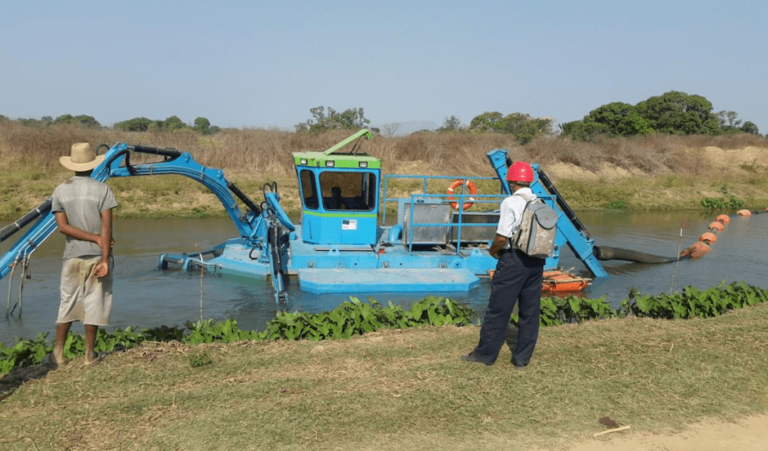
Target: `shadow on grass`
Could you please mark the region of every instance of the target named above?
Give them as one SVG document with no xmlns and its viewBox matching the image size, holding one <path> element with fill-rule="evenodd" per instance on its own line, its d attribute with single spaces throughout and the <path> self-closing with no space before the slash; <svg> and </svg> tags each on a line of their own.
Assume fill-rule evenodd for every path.
<svg viewBox="0 0 768 451">
<path fill-rule="evenodd" d="M 58 367 L 53 360 L 51 355 L 48 355 L 40 364 L 32 366 L 15 368 L 10 372 L 0 379 L 0 403 L 7 398 L 17 389 L 30 380 L 42 379 L 51 371 Z"/>
</svg>

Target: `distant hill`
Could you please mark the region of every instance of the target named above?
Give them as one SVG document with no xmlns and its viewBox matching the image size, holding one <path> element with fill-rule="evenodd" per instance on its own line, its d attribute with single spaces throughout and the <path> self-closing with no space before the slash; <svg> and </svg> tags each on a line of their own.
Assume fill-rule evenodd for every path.
<svg viewBox="0 0 768 451">
<path fill-rule="evenodd" d="M 408 121 L 404 122 L 399 122 L 399 126 L 394 136 L 404 136 L 422 130 L 434 130 L 440 127 L 434 122 L 432 121 Z M 383 134 L 384 132 L 384 124 L 371 125 L 380 129 Z"/>
</svg>

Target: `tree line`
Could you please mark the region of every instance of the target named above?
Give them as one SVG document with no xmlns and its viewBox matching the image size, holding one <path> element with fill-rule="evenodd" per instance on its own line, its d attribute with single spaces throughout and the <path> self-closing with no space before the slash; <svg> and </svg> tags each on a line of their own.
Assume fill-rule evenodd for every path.
<svg viewBox="0 0 768 451">
<path fill-rule="evenodd" d="M 651 97 L 634 105 L 621 102 L 614 102 L 603 105 L 591 111 L 580 120 L 560 124 L 559 129 L 555 130 L 555 119 L 550 117 L 537 118 L 525 113 L 515 112 L 505 115 L 497 111 L 483 113 L 474 117 L 468 125 L 464 125 L 456 116 L 447 117 L 440 128 L 434 131 L 438 133 L 464 133 L 477 134 L 496 133 L 512 135 L 522 146 L 541 136 L 560 136 L 582 141 L 591 141 L 605 137 L 625 137 L 654 134 L 695 135 L 718 135 L 740 133 L 759 134 L 758 128 L 753 122 L 740 120 L 734 111 L 713 112 L 712 103 L 702 96 L 672 90 L 662 95 Z M 310 109 L 311 118 L 294 126 L 298 133 L 311 133 L 332 130 L 355 130 L 368 127 L 372 132 L 394 136 L 400 125 L 396 123 L 386 124 L 380 128 L 370 127 L 363 108 L 351 108 L 341 111 L 329 107 L 320 106 Z M 189 126 L 175 115 L 163 120 L 156 120 L 140 117 L 116 123 L 113 129 L 130 132 L 193 130 L 205 135 L 214 134 L 221 130 L 218 126 L 212 126 L 208 118 L 198 117 Z M 45 127 L 67 124 L 75 124 L 86 128 L 97 129 L 108 128 L 102 126 L 91 116 L 65 114 L 54 119 L 49 116 L 39 119 L 16 119 L 15 122 L 28 126 Z M 11 120 L 0 114 L 0 121 Z"/>
<path fill-rule="evenodd" d="M 712 104 L 705 97 L 676 91 L 671 91 L 659 96 L 654 96 L 635 105 L 619 102 L 613 102 L 594 109 L 581 120 L 560 124 L 558 131 L 554 129 L 554 118 L 547 117 L 539 118 L 524 113 L 516 112 L 505 115 L 497 111 L 483 113 L 474 117 L 469 125 L 465 125 L 455 116 L 447 117 L 435 133 L 469 133 L 473 134 L 496 133 L 513 135 L 522 146 L 539 136 L 560 136 L 582 141 L 590 141 L 603 137 L 625 137 L 654 134 L 695 135 L 717 135 L 741 133 L 759 134 L 758 128 L 753 122 L 740 120 L 737 113 L 732 111 L 713 112 Z M 358 129 L 366 127 L 370 122 L 364 115 L 364 108 L 353 108 L 340 112 L 332 108 L 320 106 L 310 109 L 311 119 L 295 125 L 296 132 L 315 132 L 337 129 Z M 397 132 L 400 124 L 392 123 L 370 130 L 392 136 Z"/>
<path fill-rule="evenodd" d="M 175 115 L 162 120 L 154 120 L 143 117 L 134 118 L 114 124 L 112 128 L 116 130 L 131 132 L 193 130 L 204 135 L 214 134 L 220 131 L 220 127 L 211 124 L 206 117 L 197 117 L 192 124 L 187 124 Z M 64 114 L 54 119 L 50 116 L 45 116 L 40 119 L 28 118 L 10 119 L 0 114 L 0 121 L 11 121 L 21 125 L 42 128 L 46 128 L 61 125 L 76 125 L 84 128 L 97 130 L 110 128 L 101 125 L 93 116 Z"/>
</svg>

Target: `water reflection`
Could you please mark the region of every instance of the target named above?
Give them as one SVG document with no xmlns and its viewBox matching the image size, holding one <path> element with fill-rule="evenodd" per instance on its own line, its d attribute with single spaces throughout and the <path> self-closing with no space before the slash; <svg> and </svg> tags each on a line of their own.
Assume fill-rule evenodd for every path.
<svg viewBox="0 0 768 451">
<path fill-rule="evenodd" d="M 271 285 L 262 280 L 211 276 L 201 279 L 200 274 L 157 270 L 159 253 L 206 250 L 237 234 L 237 230 L 228 219 L 166 219 L 162 220 L 115 220 L 115 294 L 111 327 L 181 325 L 186 321 L 199 319 L 201 294 L 205 318 L 221 318 L 234 317 L 245 329 L 260 329 L 277 311 Z M 767 287 L 768 262 L 765 257 L 768 246 L 768 214 L 747 218 L 735 217 L 718 237 L 709 254 L 701 260 L 658 265 L 618 262 L 604 262 L 609 278 L 595 280 L 582 294 L 589 297 L 604 296 L 616 308 L 632 287 L 651 294 L 679 291 L 688 284 L 707 289 L 722 280 L 727 282 L 743 280 L 750 284 Z M 676 256 L 680 246 L 686 247 L 697 240 L 717 214 L 685 212 L 626 213 L 580 213 L 579 217 L 598 245 L 626 248 L 663 256 Z M 59 276 L 64 240 L 57 232 L 33 254 L 31 264 L 32 279 L 25 281 L 23 318 L 5 318 L 9 276 L 0 281 L 0 341 L 9 345 L 17 337 L 32 338 L 40 332 L 53 332 L 58 304 Z M 349 298 L 342 295 L 317 295 L 298 291 L 296 283 L 289 283 L 286 310 L 316 312 L 332 309 Z M 462 295 L 449 295 L 454 299 L 468 303 L 482 314 L 488 299 L 489 283 L 484 280 L 479 287 Z M 423 294 L 369 294 L 384 305 L 390 301 L 406 308 Z M 560 265 L 567 269 L 572 267 L 581 275 L 588 276 L 587 268 L 568 250 L 564 250 Z M 17 273 L 13 280 L 12 303 L 16 302 L 19 282 Z M 0 243 L 0 252 L 4 252 L 12 243 Z M 77 325 L 72 328 L 82 333 L 82 326 Z"/>
</svg>

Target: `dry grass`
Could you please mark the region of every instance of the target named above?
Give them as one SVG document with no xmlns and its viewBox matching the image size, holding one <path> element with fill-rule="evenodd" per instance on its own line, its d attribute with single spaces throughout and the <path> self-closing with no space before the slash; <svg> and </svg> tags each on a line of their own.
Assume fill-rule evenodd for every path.
<svg viewBox="0 0 768 451">
<path fill-rule="evenodd" d="M 499 134 L 416 133 L 405 137 L 389 137 L 379 136 L 362 144 L 361 150 L 384 160 L 387 173 L 402 173 L 399 169 L 404 166 L 410 169 L 415 162 L 425 172 L 454 173 L 476 175 L 487 174 L 489 169 L 484 155 L 493 148 L 506 148 L 513 160 L 528 160 L 546 164 L 565 162 L 596 172 L 606 163 L 629 170 L 636 169 L 651 176 L 671 171 L 680 174 L 701 174 L 709 168 L 687 150 L 715 146 L 725 150 L 738 149 L 750 146 L 768 149 L 768 141 L 758 136 L 744 134 L 720 136 L 677 136 L 659 135 L 620 139 L 605 139 L 591 144 L 553 137 L 538 138 L 525 147 L 520 147 L 511 136 Z M 0 125 L 0 147 L 6 160 L 31 160 L 39 164 L 54 165 L 59 156 L 67 154 L 72 142 L 87 141 L 93 144 L 123 142 L 173 148 L 190 152 L 200 163 L 232 172 L 245 172 L 254 177 L 287 177 L 293 174 L 290 152 L 326 149 L 350 135 L 346 130 L 317 134 L 304 134 L 265 129 L 228 129 L 212 137 L 203 137 L 191 131 L 128 133 L 111 130 L 90 130 L 72 126 L 64 126 L 40 129 L 3 121 Z"/>
<path fill-rule="evenodd" d="M 604 429 L 597 420 L 606 415 L 636 431 L 666 432 L 703 419 L 735 418 L 768 410 L 768 388 L 764 376 L 768 370 L 768 305 L 742 309 L 714 319 L 677 321 L 638 319 L 610 320 L 543 329 L 532 365 L 524 372 L 513 371 L 505 348 L 493 367 L 462 363 L 457 357 L 471 349 L 478 337 L 478 328 L 432 327 L 400 331 L 386 331 L 342 341 L 253 343 L 191 347 L 174 344 L 149 345 L 109 356 L 103 364 L 87 370 L 77 361 L 17 390 L 0 408 L 0 443 L 3 449 L 237 449 L 438 450 L 564 448 L 570 443 Z M 205 353 L 214 363 L 197 368 L 191 362 Z"/>
<path fill-rule="evenodd" d="M 522 148 L 510 136 L 497 134 L 475 135 L 456 133 L 439 134 L 426 132 L 403 137 L 375 136 L 373 140 L 362 142 L 360 151 L 382 158 L 384 174 L 493 176 L 486 158 L 487 152 L 495 148 L 507 149 L 512 160 L 537 161 L 546 169 L 566 199 L 577 209 L 604 208 L 613 201 L 622 201 L 634 209 L 659 209 L 697 208 L 701 199 L 718 195 L 718 187 L 727 184 L 735 194 L 751 206 L 762 207 L 768 200 L 765 187 L 768 183 L 768 141 L 755 135 L 701 136 L 651 136 L 586 143 L 552 137 L 539 138 Z M 68 153 L 72 142 L 85 141 L 94 144 L 123 142 L 189 151 L 199 163 L 221 169 L 258 203 L 262 184 L 275 180 L 279 182 L 287 212 L 296 214 L 299 204 L 291 152 L 312 150 L 325 150 L 350 135 L 348 131 L 308 134 L 259 129 L 226 130 L 212 137 L 201 136 L 189 131 L 140 133 L 127 133 L 111 130 L 90 130 L 69 126 L 40 129 L 3 121 L 0 125 L 0 164 L 3 186 L 8 187 L 0 196 L 0 218 L 14 219 L 36 205 L 70 174 L 58 165 L 58 157 Z M 202 191 L 196 183 L 174 176 L 170 181 L 158 181 L 147 178 L 111 181 L 123 206 L 117 213 L 121 217 L 199 216 L 226 215 L 215 197 Z M 730 162 L 736 149 L 750 148 L 754 159 Z M 709 145 L 723 149 L 716 165 L 704 156 Z M 418 184 L 396 183 L 394 188 L 401 194 L 418 191 Z M 497 194 L 497 187 L 480 194 Z M 445 192 L 442 184 L 436 192 Z"/>
</svg>

